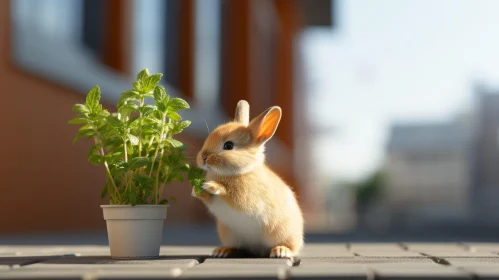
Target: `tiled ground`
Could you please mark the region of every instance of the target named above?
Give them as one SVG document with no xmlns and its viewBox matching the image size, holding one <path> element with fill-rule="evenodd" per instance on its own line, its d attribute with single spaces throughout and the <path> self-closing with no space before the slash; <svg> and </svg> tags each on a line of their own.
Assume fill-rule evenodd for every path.
<svg viewBox="0 0 499 280">
<path fill-rule="evenodd" d="M 317 243 L 307 245 L 298 259 L 251 259 L 247 258 L 217 259 L 208 257 L 213 247 L 201 246 L 165 246 L 161 248 L 161 258 L 154 260 L 129 260 L 119 261 L 110 259 L 108 246 L 0 246 L 0 279 L 170 279 L 174 278 L 189 279 L 365 279 L 499 279 L 499 244 L 447 243 L 353 243 L 347 244 Z"/>
</svg>

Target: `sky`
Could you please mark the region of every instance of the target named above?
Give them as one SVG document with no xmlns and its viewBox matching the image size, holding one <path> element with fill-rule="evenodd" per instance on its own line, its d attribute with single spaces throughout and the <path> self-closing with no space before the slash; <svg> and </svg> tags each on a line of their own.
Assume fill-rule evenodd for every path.
<svg viewBox="0 0 499 280">
<path fill-rule="evenodd" d="M 308 29 L 301 36 L 301 50 L 304 56 L 304 70 L 305 76 L 303 88 L 306 95 L 309 120 L 321 127 L 329 128 L 331 132 L 317 135 L 313 141 L 314 158 L 321 173 L 338 180 L 356 180 L 364 177 L 381 166 L 391 123 L 449 121 L 453 116 L 470 109 L 474 83 L 483 82 L 499 89 L 499 1 L 467 0 L 388 0 L 380 1 L 345 0 L 337 2 L 337 26 L 331 29 L 323 28 Z"/>
</svg>

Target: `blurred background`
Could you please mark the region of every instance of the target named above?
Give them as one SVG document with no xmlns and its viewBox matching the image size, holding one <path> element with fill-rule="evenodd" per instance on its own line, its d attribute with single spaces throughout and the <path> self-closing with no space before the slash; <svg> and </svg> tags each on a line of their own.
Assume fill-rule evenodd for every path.
<svg viewBox="0 0 499 280">
<path fill-rule="evenodd" d="M 164 73 L 163 82 L 171 95 L 184 97 L 194 108 L 183 115 L 194 123 L 180 139 L 188 144 L 188 153 L 195 156 L 209 130 L 232 118 L 238 99 L 248 99 L 253 117 L 272 105 L 282 106 L 284 116 L 275 137 L 268 145 L 267 161 L 295 190 L 305 215 L 308 241 L 343 240 L 387 241 L 410 240 L 452 240 L 499 241 L 499 33 L 498 1 L 448 0 L 376 1 L 340 0 L 4 0 L 0 2 L 0 83 L 2 87 L 0 142 L 3 156 L 0 162 L 0 243 L 41 242 L 52 236 L 52 242 L 105 242 L 105 225 L 99 205 L 108 203 L 99 196 L 105 171 L 86 162 L 86 154 L 91 143 L 70 144 L 78 128 L 66 124 L 73 117 L 72 104 L 83 102 L 86 92 L 96 84 L 101 86 L 105 105 L 112 109 L 121 92 L 130 88 L 135 73 L 143 68 Z M 178 201 L 169 208 L 166 234 L 182 236 L 187 244 L 217 241 L 213 221 L 201 203 L 190 196 L 191 189 L 186 184 L 173 184 L 166 191 L 167 196 L 176 196 Z"/>
</svg>

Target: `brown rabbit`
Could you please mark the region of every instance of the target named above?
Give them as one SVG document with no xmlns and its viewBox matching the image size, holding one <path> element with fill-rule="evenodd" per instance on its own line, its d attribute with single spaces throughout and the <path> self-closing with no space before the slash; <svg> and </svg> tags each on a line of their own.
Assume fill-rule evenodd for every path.
<svg viewBox="0 0 499 280">
<path fill-rule="evenodd" d="M 249 104 L 242 99 L 237 105 L 235 121 L 221 125 L 209 135 L 197 157 L 197 164 L 206 171 L 206 180 L 203 186 L 203 192 L 198 196 L 216 218 L 218 233 L 223 246 L 215 249 L 212 255 L 218 257 L 227 257 L 239 249 L 245 249 L 258 256 L 283 257 L 292 257 L 298 254 L 303 245 L 303 219 L 301 211 L 294 194 L 288 185 L 280 178 L 265 164 L 264 145 L 273 135 L 277 128 L 281 117 L 281 108 L 276 106 L 270 108 L 249 122 Z"/>
</svg>

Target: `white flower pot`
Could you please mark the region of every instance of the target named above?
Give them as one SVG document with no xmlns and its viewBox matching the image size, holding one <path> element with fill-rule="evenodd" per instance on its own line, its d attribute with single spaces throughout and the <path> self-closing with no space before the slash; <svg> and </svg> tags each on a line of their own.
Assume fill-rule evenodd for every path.
<svg viewBox="0 0 499 280">
<path fill-rule="evenodd" d="M 115 259 L 143 259 L 158 258 L 162 236 L 163 226 L 167 211 L 167 205 L 138 205 L 134 206 L 128 205 L 101 205 L 106 222 L 111 255 Z"/>
</svg>

